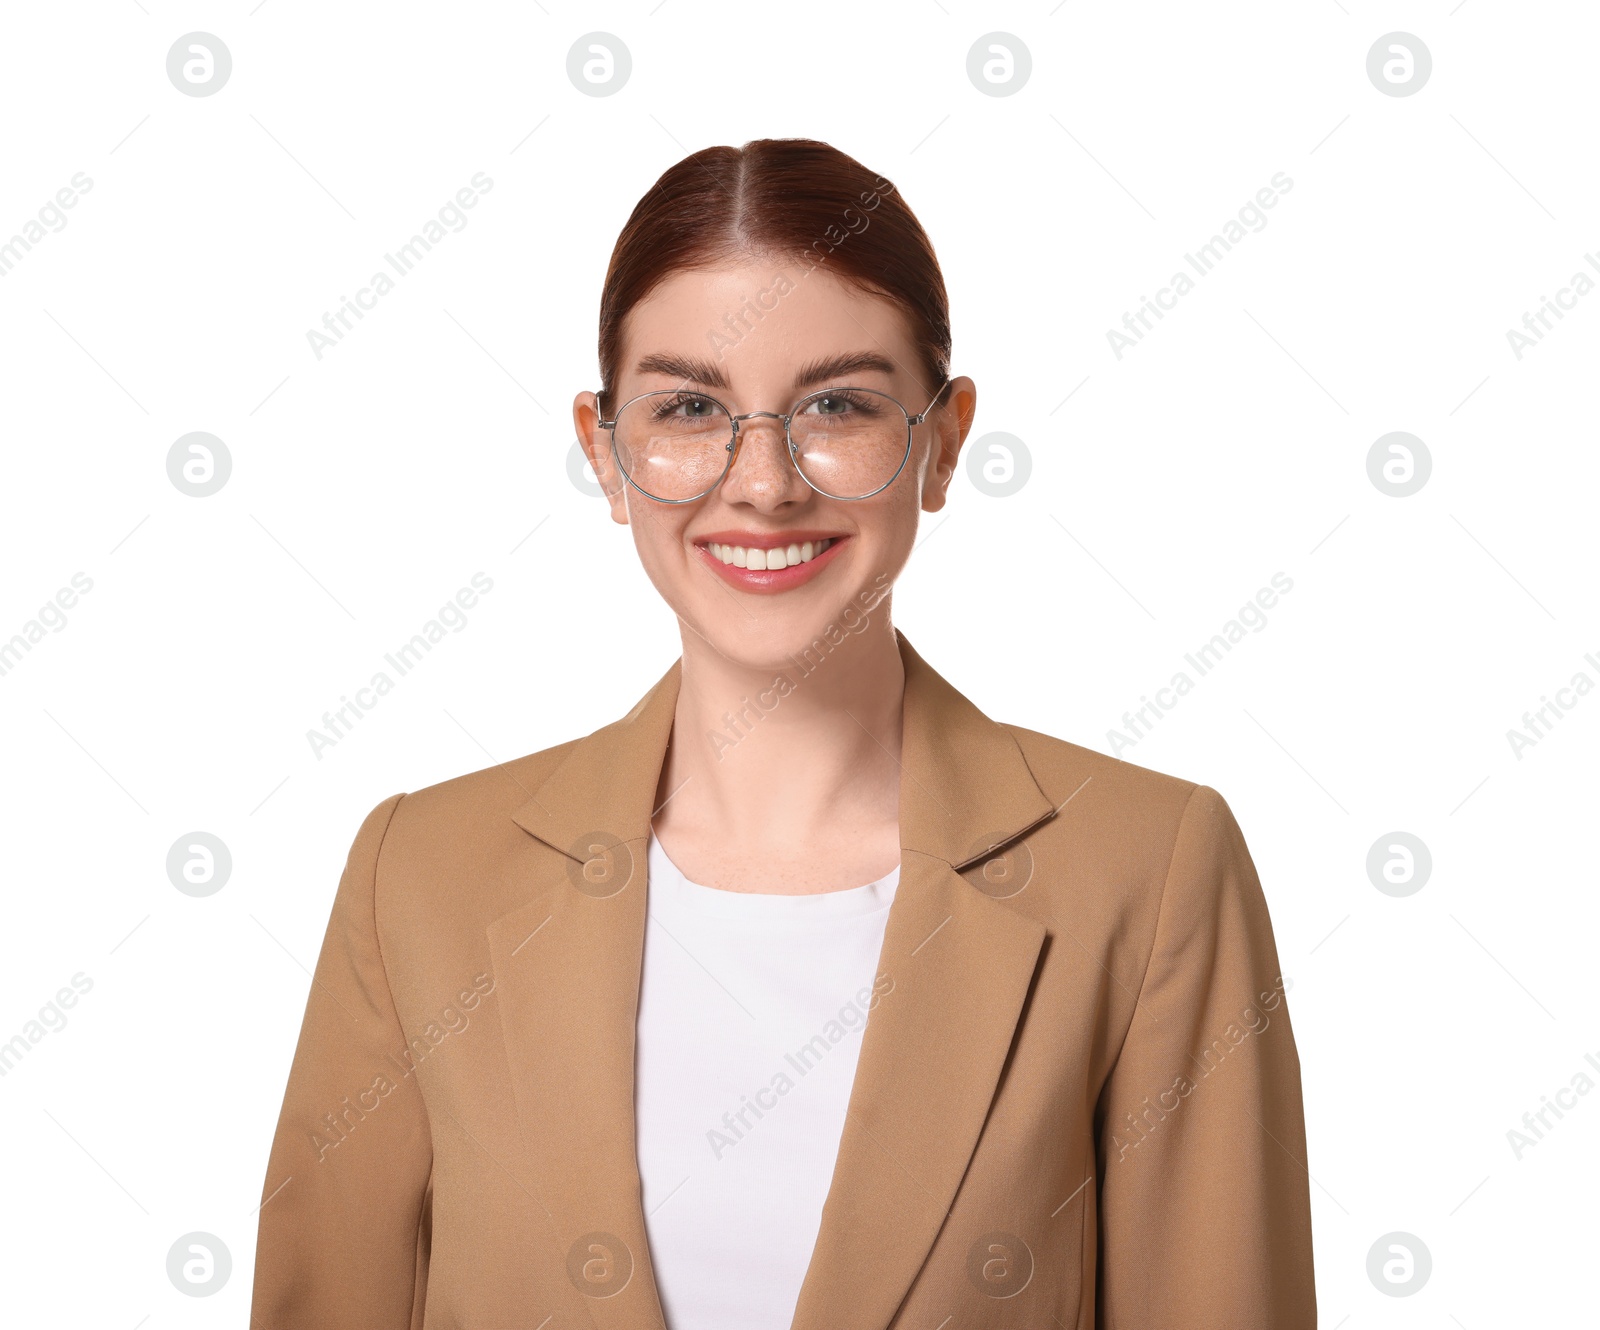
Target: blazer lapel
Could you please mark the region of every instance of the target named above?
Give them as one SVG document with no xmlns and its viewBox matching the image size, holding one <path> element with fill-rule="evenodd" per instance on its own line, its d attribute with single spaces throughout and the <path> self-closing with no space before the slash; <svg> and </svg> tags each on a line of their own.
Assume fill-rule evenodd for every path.
<svg viewBox="0 0 1600 1330">
<path fill-rule="evenodd" d="M 627 716 L 583 739 L 538 791 L 511 816 L 521 827 L 564 856 L 552 869 L 550 855 L 541 851 L 534 899 L 490 924 L 488 935 L 525 1163 L 536 1196 L 549 1213 L 571 1279 L 600 1330 L 629 1330 L 665 1324 L 654 1277 L 643 1215 L 635 1139 L 634 1038 L 646 915 L 646 847 L 656 788 L 671 728 L 680 667 L 677 661 Z"/>
<path fill-rule="evenodd" d="M 880 997 L 866 1027 L 820 1229 L 793 1321 L 794 1330 L 884 1330 L 937 1236 L 980 1134 L 1029 988 L 1045 928 L 970 884 L 959 871 L 1055 813 L 1011 737 L 936 673 L 895 630 L 906 674 L 900 807 L 902 869 L 879 960 Z M 520 827 L 564 856 L 525 904 L 494 922 L 488 931 L 528 1175 L 567 1249 L 569 1273 L 601 1330 L 664 1324 L 642 1213 L 634 1118 L 634 1038 L 646 913 L 649 823 L 681 681 L 679 659 L 624 718 L 584 738 L 513 817 Z"/>
<path fill-rule="evenodd" d="M 868 1018 L 820 1230 L 792 1323 L 794 1330 L 882 1330 L 892 1320 L 946 1217 L 981 1131 L 1033 976 L 1045 928 L 978 889 L 956 870 L 977 862 L 1055 812 L 1010 736 L 927 665 L 899 634 L 906 671 L 900 807 L 902 870 L 881 953 L 878 982 L 886 990 Z"/>
<path fill-rule="evenodd" d="M 821 1226 L 793 1321 L 794 1330 L 881 1330 L 892 1320 L 948 1212 L 985 1120 L 1030 982 L 1044 931 L 1040 925 L 984 896 L 942 862 L 911 850 L 905 858 L 896 902 L 891 908 L 879 969 L 879 984 L 892 983 L 869 1018 Z"/>
</svg>

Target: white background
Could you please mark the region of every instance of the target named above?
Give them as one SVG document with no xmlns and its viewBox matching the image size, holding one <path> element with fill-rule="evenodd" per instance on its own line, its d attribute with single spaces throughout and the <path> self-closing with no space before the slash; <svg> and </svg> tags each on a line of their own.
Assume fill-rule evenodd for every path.
<svg viewBox="0 0 1600 1330">
<path fill-rule="evenodd" d="M 990 715 L 1094 747 L 1279 571 L 1294 590 L 1124 758 L 1220 789 L 1241 822 L 1268 894 L 1304 1069 L 1322 1326 L 1593 1325 L 1600 1092 L 1587 1095 L 1518 1159 L 1506 1135 L 1600 1055 L 1594 964 L 1597 689 L 1519 759 L 1506 733 L 1580 671 L 1600 683 L 1594 403 L 1599 291 L 1518 360 L 1505 334 L 1600 252 L 1594 159 L 1600 19 L 1581 3 L 962 4 L 381 5 L 103 3 L 6 7 L 0 54 L 0 240 L 21 229 L 79 171 L 93 188 L 0 279 L 1 641 L 81 571 L 94 586 L 0 682 L 6 887 L 0 1041 L 13 1037 L 80 971 L 94 986 L 0 1081 L 7 1160 L 7 1321 L 90 1326 L 245 1326 L 265 1156 L 336 881 L 360 818 L 383 798 L 583 734 L 621 715 L 678 654 L 676 626 L 636 563 L 629 533 L 568 478 L 573 394 L 597 386 L 596 309 L 610 246 L 639 196 L 686 152 L 770 135 L 824 138 L 892 180 L 933 237 L 953 302 L 956 370 L 980 385 L 977 428 L 1021 438 L 1034 469 L 1020 494 L 990 499 L 963 473 L 897 589 L 894 618 L 922 654 Z M 319 760 L 305 736 L 478 571 L 494 585 L 454 633 Z M 1137 347 L 1116 358 L 1105 336 L 1280 171 L 1294 189 Z M 305 335 L 479 171 L 493 191 L 320 361 Z M 212 1298 L 186 1298 L 166 1278 L 168 1247 L 195 1229 L 227 1243 L 234 1274 Z M 221 837 L 234 857 L 225 889 L 192 899 L 167 880 L 168 847 L 196 829 Z M 1434 1273 L 1414 1297 L 1385 1297 L 1366 1276 L 1368 1248 L 1396 1229 L 1426 1242 Z M 165 74 L 168 47 L 197 29 L 228 44 L 234 69 L 215 96 L 182 96 Z M 212 498 L 185 496 L 166 477 L 172 442 L 197 429 L 226 442 L 233 475 Z M 1434 69 L 1415 96 L 1383 96 L 1365 73 L 1368 48 L 1394 30 L 1422 38 Z M 596 30 L 626 43 L 634 70 L 615 96 L 582 96 L 565 74 L 568 48 Z M 1434 860 L 1423 890 L 1395 899 L 1368 880 L 1368 848 L 1396 829 L 1422 838 Z M 1425 441 L 1434 470 L 1418 494 L 1391 498 L 1367 478 L 1372 442 L 1400 429 Z M 1032 77 L 1014 96 L 983 96 L 965 73 L 969 47 L 996 29 L 1028 47 Z"/>
</svg>

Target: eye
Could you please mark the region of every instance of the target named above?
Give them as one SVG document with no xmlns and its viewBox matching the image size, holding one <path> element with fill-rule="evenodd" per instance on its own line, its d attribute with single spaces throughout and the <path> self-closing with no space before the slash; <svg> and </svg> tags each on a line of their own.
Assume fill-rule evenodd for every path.
<svg viewBox="0 0 1600 1330">
<path fill-rule="evenodd" d="M 837 417 L 851 414 L 870 415 L 877 414 L 878 408 L 867 396 L 848 390 L 837 390 L 828 392 L 811 400 L 807 405 L 804 414 Z"/>
<path fill-rule="evenodd" d="M 706 398 L 687 393 L 681 393 L 659 400 L 652 410 L 652 418 L 659 420 L 674 416 L 687 419 L 705 419 L 716 414 L 718 410 L 717 405 Z"/>
</svg>

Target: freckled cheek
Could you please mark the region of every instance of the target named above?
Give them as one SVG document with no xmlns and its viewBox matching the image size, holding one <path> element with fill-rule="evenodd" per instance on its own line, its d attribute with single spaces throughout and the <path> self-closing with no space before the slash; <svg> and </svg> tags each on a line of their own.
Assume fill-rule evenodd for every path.
<svg viewBox="0 0 1600 1330">
<path fill-rule="evenodd" d="M 694 565 L 699 560 L 699 553 L 680 540 L 676 545 L 668 538 L 638 550 L 641 565 L 646 577 L 658 595 L 675 613 L 688 615 L 692 618 L 714 610 L 714 603 L 704 599 L 709 589 L 702 585 L 701 570 Z"/>
<path fill-rule="evenodd" d="M 680 532 L 656 523 L 648 527 L 636 526 L 635 548 L 640 561 L 656 581 L 664 577 L 670 581 L 682 579 L 696 554 Z"/>
<path fill-rule="evenodd" d="M 868 552 L 880 561 L 903 558 L 916 541 L 918 509 L 914 497 L 902 498 L 897 495 L 893 500 L 869 511 L 863 511 L 858 518 L 858 539 L 863 552 Z"/>
</svg>

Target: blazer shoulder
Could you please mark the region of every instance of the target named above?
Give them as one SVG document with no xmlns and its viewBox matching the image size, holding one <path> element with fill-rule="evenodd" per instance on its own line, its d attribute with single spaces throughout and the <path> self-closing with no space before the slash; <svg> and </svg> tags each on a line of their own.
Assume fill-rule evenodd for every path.
<svg viewBox="0 0 1600 1330">
<path fill-rule="evenodd" d="M 477 940 L 485 923 L 519 903 L 528 884 L 514 867 L 531 838 L 511 815 L 534 798 L 548 777 L 583 739 L 577 738 L 503 762 L 461 774 L 387 799 L 376 811 L 393 807 L 373 863 L 374 906 L 379 935 L 395 974 L 431 973 L 445 955 L 458 970 L 476 962 L 467 953 L 451 954 L 449 938 Z"/>
<path fill-rule="evenodd" d="M 1067 740 L 1018 725 L 1002 723 L 1019 747 L 1037 782 L 1058 806 L 1081 788 L 1084 794 L 1094 789 L 1094 806 L 1104 809 L 1108 802 L 1126 813 L 1152 815 L 1161 820 L 1180 817 L 1188 801 L 1202 783 L 1112 757 Z"/>
<path fill-rule="evenodd" d="M 1138 877 L 1159 891 L 1172 870 L 1197 854 L 1237 853 L 1243 849 L 1243 836 L 1226 797 L 1210 785 L 1125 761 L 1060 738 L 1015 725 L 1007 725 L 1035 779 L 1058 812 L 1040 828 L 1039 841 L 1070 854 Z"/>
<path fill-rule="evenodd" d="M 481 836 L 487 828 L 502 832 L 511 825 L 510 814 L 533 797 L 543 783 L 584 739 L 580 737 L 500 763 L 461 774 L 403 794 L 393 816 L 389 837 L 409 840 L 418 835 L 451 838 Z"/>
<path fill-rule="evenodd" d="M 1075 910 L 1080 920 L 1099 919 L 1108 934 L 1138 939 L 1137 949 L 1150 956 L 1163 904 L 1178 898 L 1177 914 L 1208 928 L 1220 914 L 1223 895 L 1254 873 L 1240 831 L 1226 800 L 1212 786 L 1131 763 L 1025 727 L 1007 725 L 1034 778 L 1057 811 L 1026 837 L 1048 891 L 1057 895 L 1059 908 Z"/>
</svg>

